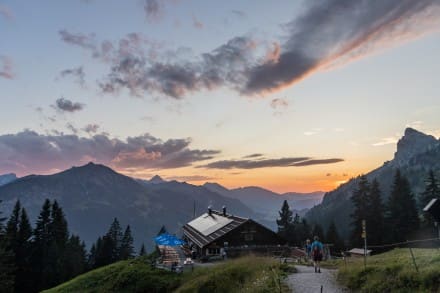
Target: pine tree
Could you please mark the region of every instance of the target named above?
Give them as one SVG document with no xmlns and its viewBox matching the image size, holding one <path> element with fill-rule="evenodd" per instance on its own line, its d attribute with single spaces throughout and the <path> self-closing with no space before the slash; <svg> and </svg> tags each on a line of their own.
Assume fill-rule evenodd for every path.
<svg viewBox="0 0 440 293">
<path fill-rule="evenodd" d="M 6 240 L 4 222 L 7 218 L 2 217 L 0 210 L 0 283 L 1 287 L 0 291 L 7 293 L 14 291 L 14 279 L 15 281 L 14 272 L 14 257 L 11 253 L 6 247 Z M 0 202 L 1 205 L 1 199 Z"/>
<path fill-rule="evenodd" d="M 114 221 L 113 221 L 107 234 L 106 235 L 105 240 L 106 248 L 110 245 L 112 250 L 111 254 L 110 263 L 114 262 L 119 260 L 119 254 L 122 242 L 122 237 L 123 239 L 122 231 L 119 222 L 117 218 L 114 218 Z"/>
<path fill-rule="evenodd" d="M 428 177 L 425 181 L 425 189 L 421 194 L 420 198 L 420 202 L 419 206 L 421 211 L 432 199 L 436 198 L 440 198 L 440 188 L 439 183 L 436 178 L 434 173 L 433 170 L 430 170 Z"/>
<path fill-rule="evenodd" d="M 33 273 L 34 287 L 35 290 L 40 290 L 47 287 L 48 282 L 51 277 L 50 267 L 49 269 L 50 258 L 49 249 L 52 241 L 51 236 L 50 230 L 51 220 L 51 205 L 50 200 L 46 199 L 40 212 L 34 231 L 33 243 L 32 260 L 31 259 Z"/>
<path fill-rule="evenodd" d="M 146 255 L 146 249 L 144 244 L 142 244 L 139 254 L 139 256 L 143 256 Z"/>
<path fill-rule="evenodd" d="M 354 210 L 351 216 L 352 220 L 351 227 L 352 225 L 351 240 L 351 244 L 358 247 L 363 245 L 363 241 L 361 237 L 362 231 L 362 221 L 367 219 L 368 201 L 369 197 L 371 188 L 369 183 L 365 175 L 362 175 L 359 179 L 358 187 L 353 193 L 351 199 L 354 206 Z"/>
<path fill-rule="evenodd" d="M 19 200 L 17 200 L 11 215 L 7 223 L 6 228 L 6 233 L 7 249 L 9 249 L 15 256 L 15 252 L 18 244 L 18 240 L 17 240 L 20 221 L 20 217 L 21 205 Z"/>
<path fill-rule="evenodd" d="M 168 233 L 166 227 L 163 225 L 157 234 L 157 236 L 161 235 L 162 234 Z"/>
<path fill-rule="evenodd" d="M 392 188 L 387 207 L 387 223 L 389 224 L 388 228 L 389 241 L 396 242 L 407 241 L 411 234 L 417 230 L 419 226 L 419 222 L 415 199 L 411 191 L 408 180 L 401 174 L 400 170 L 396 170 L 393 183 Z"/>
<path fill-rule="evenodd" d="M 131 234 L 131 230 L 129 225 L 128 225 L 125 230 L 124 235 L 122 239 L 119 258 L 121 260 L 125 260 L 131 258 L 133 258 L 134 254 L 133 242 L 133 238 Z"/>
<path fill-rule="evenodd" d="M 278 226 L 278 233 L 279 235 L 290 243 L 292 239 L 293 216 L 293 214 L 286 199 L 284 201 L 280 211 L 279 212 L 279 219 L 275 220 Z"/>
<path fill-rule="evenodd" d="M 88 256 L 87 263 L 87 269 L 89 270 L 95 268 L 96 258 L 97 253 L 97 249 L 95 243 L 94 243 L 91 248 Z"/>
<path fill-rule="evenodd" d="M 19 225 L 17 233 L 17 244 L 15 252 L 15 260 L 17 271 L 16 270 L 15 289 L 16 292 L 31 292 L 34 290 L 32 280 L 31 257 L 32 245 L 31 241 L 32 233 L 32 228 L 27 215 L 26 210 L 22 207 L 20 218 Z"/>
<path fill-rule="evenodd" d="M 86 271 L 87 265 L 87 258 L 86 253 L 85 246 L 84 242 L 81 242 L 79 236 L 71 235 L 66 245 L 65 256 L 65 271 L 67 272 L 66 276 L 66 280 L 70 279 Z"/>
<path fill-rule="evenodd" d="M 385 230 L 384 223 L 384 207 L 382 201 L 380 187 L 378 182 L 375 178 L 371 185 L 370 192 L 367 197 L 367 209 L 366 214 L 367 234 L 368 244 L 377 245 L 382 244 Z"/>
<path fill-rule="evenodd" d="M 337 231 L 336 224 L 332 221 L 330 224 L 325 238 L 327 243 L 334 245 L 330 248 L 332 254 L 335 255 L 340 255 L 340 253 L 343 249 L 343 243 Z"/>
</svg>

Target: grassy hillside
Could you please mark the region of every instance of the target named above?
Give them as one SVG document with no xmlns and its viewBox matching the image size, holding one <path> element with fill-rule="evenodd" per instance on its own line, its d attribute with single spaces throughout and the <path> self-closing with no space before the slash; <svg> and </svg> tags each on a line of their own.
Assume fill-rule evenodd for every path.
<svg viewBox="0 0 440 293">
<path fill-rule="evenodd" d="M 194 270 L 180 275 L 161 270 L 152 269 L 145 258 L 120 262 L 88 272 L 54 288 L 43 292 L 49 293 L 62 292 L 184 292 L 279 292 L 283 273 L 282 269 L 276 261 L 270 258 L 246 257 L 209 267 L 201 267 Z"/>
<path fill-rule="evenodd" d="M 49 292 L 53 293 L 58 292 L 144 292 L 169 292 L 178 287 L 181 282 L 181 277 L 173 273 L 162 270 L 155 270 L 150 267 L 148 259 L 144 258 L 139 259 L 119 262 L 88 272 L 56 287 L 43 292 Z"/>
<path fill-rule="evenodd" d="M 367 258 L 367 269 L 364 270 L 363 258 L 353 259 L 349 260 L 346 268 L 344 263 L 340 263 L 339 281 L 352 290 L 364 292 L 440 292 L 440 250 L 436 249 L 413 249 L 413 251 L 419 271 L 418 274 L 415 268 L 408 248 L 403 249 L 395 249 L 389 252 L 373 256 Z"/>
</svg>

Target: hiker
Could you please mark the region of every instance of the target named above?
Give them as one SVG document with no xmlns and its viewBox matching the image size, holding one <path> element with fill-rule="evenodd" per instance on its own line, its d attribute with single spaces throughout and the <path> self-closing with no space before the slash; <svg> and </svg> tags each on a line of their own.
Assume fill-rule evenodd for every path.
<svg viewBox="0 0 440 293">
<path fill-rule="evenodd" d="M 306 240 L 305 249 L 307 257 L 307 259 L 310 259 L 311 257 L 311 246 L 310 239 L 308 239 Z"/>
<path fill-rule="evenodd" d="M 323 244 L 319 241 L 319 237 L 317 236 L 314 237 L 314 241 L 311 245 L 311 249 L 314 263 L 315 273 L 321 273 L 320 268 L 320 262 L 322 261 L 323 255 Z"/>
</svg>

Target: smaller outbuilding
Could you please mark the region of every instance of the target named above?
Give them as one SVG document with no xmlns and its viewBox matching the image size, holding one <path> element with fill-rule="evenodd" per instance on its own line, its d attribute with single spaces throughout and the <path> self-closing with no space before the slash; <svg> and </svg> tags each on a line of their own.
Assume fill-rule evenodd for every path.
<svg viewBox="0 0 440 293">
<path fill-rule="evenodd" d="M 354 248 L 350 250 L 347 252 L 351 255 L 349 256 L 356 257 L 363 257 L 365 253 L 364 249 L 362 248 Z M 372 251 L 367 249 L 367 256 L 371 256 L 370 255 Z"/>
<path fill-rule="evenodd" d="M 200 257 L 217 255 L 224 257 L 229 248 L 234 248 L 241 247 L 245 248 L 263 246 L 275 246 L 284 244 L 284 241 L 273 231 L 249 218 L 243 218 L 238 216 L 227 214 L 226 207 L 223 207 L 222 213 L 208 208 L 208 212 L 203 214 L 184 225 L 183 230 L 184 238 L 194 253 Z"/>
</svg>

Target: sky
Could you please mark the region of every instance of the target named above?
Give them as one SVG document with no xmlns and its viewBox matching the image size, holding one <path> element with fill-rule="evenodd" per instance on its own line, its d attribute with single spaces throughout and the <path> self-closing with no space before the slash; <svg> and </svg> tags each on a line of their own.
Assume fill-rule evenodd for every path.
<svg viewBox="0 0 440 293">
<path fill-rule="evenodd" d="M 178 0 L 44 0 L 38 1 L 0 0 L 0 174 L 13 172 L 20 176 L 32 174 L 50 174 L 90 162 L 101 163 L 129 176 L 147 179 L 157 174 L 166 179 L 194 183 L 217 182 L 229 188 L 257 185 L 277 192 L 331 190 L 350 178 L 374 169 L 393 157 L 398 139 L 402 136 L 406 127 L 412 127 L 436 137 L 440 137 L 440 0 L 397 0 L 379 1 L 355 0 L 275 1 L 253 0 L 228 1 Z"/>
</svg>

